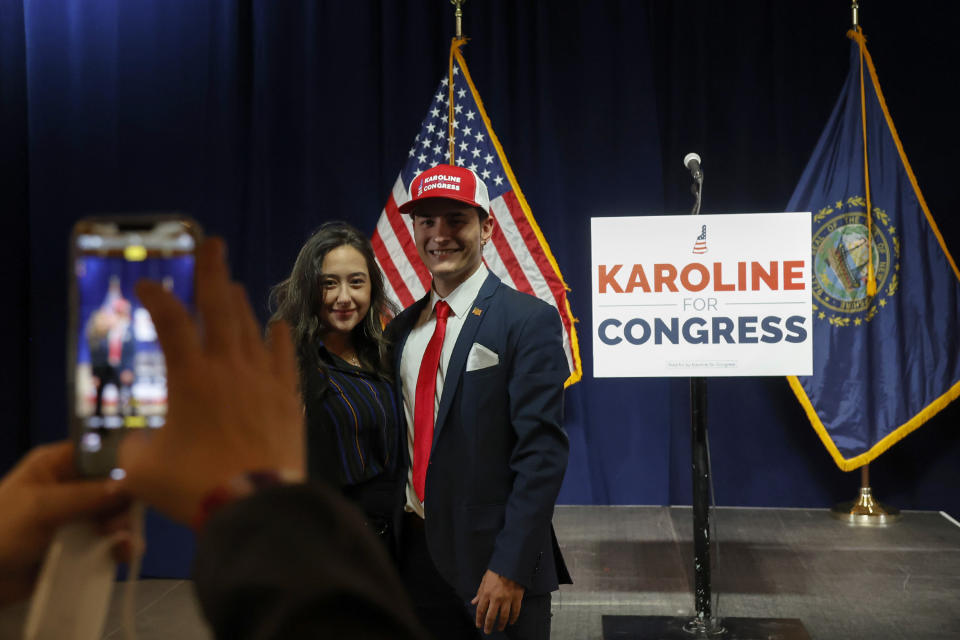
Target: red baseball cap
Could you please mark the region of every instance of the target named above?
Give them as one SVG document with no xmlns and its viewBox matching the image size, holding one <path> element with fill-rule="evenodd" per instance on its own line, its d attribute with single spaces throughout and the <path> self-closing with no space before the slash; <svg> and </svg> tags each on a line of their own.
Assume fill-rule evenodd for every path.
<svg viewBox="0 0 960 640">
<path fill-rule="evenodd" d="M 444 164 L 439 164 L 416 176 L 410 184 L 409 199 L 398 207 L 401 213 L 412 213 L 420 201 L 432 198 L 444 198 L 459 201 L 472 206 L 478 207 L 489 214 L 490 204 L 487 187 L 477 174 L 468 168 Z"/>
</svg>

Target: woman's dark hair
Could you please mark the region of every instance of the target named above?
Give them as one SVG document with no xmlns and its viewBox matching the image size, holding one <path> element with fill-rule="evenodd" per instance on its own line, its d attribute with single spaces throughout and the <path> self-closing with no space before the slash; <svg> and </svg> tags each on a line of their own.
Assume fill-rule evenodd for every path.
<svg viewBox="0 0 960 640">
<path fill-rule="evenodd" d="M 330 251 L 342 246 L 354 247 L 365 259 L 371 286 L 370 306 L 365 316 L 352 331 L 352 337 L 357 356 L 364 368 L 375 372 L 385 378 L 389 378 L 390 365 L 387 360 L 387 342 L 383 334 L 381 317 L 395 315 L 396 307 L 386 296 L 382 274 L 375 260 L 370 241 L 354 227 L 344 222 L 330 222 L 322 225 L 313 233 L 300 250 L 289 277 L 273 287 L 270 294 L 270 305 L 274 312 L 270 323 L 283 318 L 290 326 L 298 356 L 302 385 L 318 367 L 325 373 L 326 367 L 317 356 L 317 343 L 325 328 L 321 323 L 320 308 L 322 301 L 321 277 L 323 260 Z"/>
</svg>

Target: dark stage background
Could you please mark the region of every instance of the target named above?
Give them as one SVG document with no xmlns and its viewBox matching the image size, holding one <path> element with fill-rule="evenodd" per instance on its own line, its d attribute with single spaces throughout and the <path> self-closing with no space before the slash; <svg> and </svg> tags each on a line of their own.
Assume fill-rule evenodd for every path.
<svg viewBox="0 0 960 640">
<path fill-rule="evenodd" d="M 324 220 L 345 219 L 371 233 L 446 64 L 454 11 L 447 0 L 287 2 L 239 0 L 0 0 L 0 209 L 4 226 L 2 265 L 5 291 L 0 469 L 7 469 L 29 445 L 65 437 L 66 246 L 70 225 L 83 214 L 183 210 L 229 242 L 234 272 L 248 287 L 265 319 L 267 289 L 286 274 L 303 239 Z M 585 380 L 567 391 L 567 422 L 572 455 L 560 502 L 579 504 L 689 504 L 690 498 L 688 402 L 686 380 L 595 380 L 591 378 L 589 217 L 688 212 L 691 201 L 682 156 L 693 149 L 704 157 L 704 213 L 782 211 L 831 111 L 847 70 L 849 1 L 799 2 L 537 2 L 470 0 L 465 7 L 466 59 L 505 151 L 570 287 L 571 306 L 579 321 Z M 855 495 L 860 475 L 840 473 L 819 441 L 783 378 L 711 379 L 708 405 L 718 505 L 824 507 Z M 861 19 L 886 98 L 924 194 L 953 254 L 960 253 L 953 151 L 958 145 L 955 102 L 946 95 L 956 89 L 955 11 L 945 25 L 935 3 L 877 3 L 866 1 Z M 960 408 L 956 403 L 872 464 L 873 487 L 883 500 L 905 509 L 942 509 L 959 516 Z M 193 546 L 185 530 L 153 517 L 145 574 L 161 576 L 186 573 Z"/>
</svg>

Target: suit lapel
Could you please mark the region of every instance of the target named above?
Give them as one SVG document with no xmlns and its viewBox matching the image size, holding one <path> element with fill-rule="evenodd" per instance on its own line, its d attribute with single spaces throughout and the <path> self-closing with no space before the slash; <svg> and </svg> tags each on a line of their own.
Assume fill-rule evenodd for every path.
<svg viewBox="0 0 960 640">
<path fill-rule="evenodd" d="M 491 301 L 491 297 L 500 284 L 500 280 L 492 272 L 489 273 L 469 311 L 459 334 L 448 364 L 434 430 L 433 445 L 435 446 L 440 432 L 444 425 L 465 368 L 467 358 L 479 327 L 485 317 Z M 476 314 L 472 309 L 480 309 L 480 315 Z"/>
</svg>

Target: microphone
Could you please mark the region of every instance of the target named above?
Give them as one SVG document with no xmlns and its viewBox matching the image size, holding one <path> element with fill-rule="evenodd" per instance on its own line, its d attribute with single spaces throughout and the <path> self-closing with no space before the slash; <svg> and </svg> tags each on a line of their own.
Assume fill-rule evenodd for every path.
<svg viewBox="0 0 960 640">
<path fill-rule="evenodd" d="M 694 179 L 698 181 L 702 179 L 702 173 L 700 165 L 701 159 L 697 153 L 692 152 L 683 157 L 683 165 L 690 170 Z"/>
</svg>

